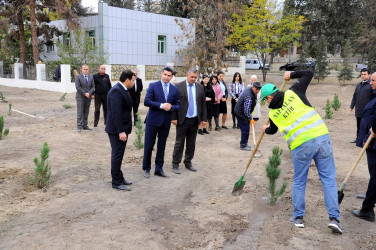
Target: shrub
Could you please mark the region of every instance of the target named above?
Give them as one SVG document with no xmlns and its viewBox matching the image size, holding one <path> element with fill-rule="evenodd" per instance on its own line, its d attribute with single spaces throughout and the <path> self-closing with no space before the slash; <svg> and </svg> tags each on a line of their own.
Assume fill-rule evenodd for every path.
<svg viewBox="0 0 376 250">
<path fill-rule="evenodd" d="M 4 129 L 4 124 L 5 124 L 3 116 L 0 116 L 0 140 L 4 139 L 3 138 L 3 136 L 7 136 L 9 134 L 9 130 L 8 128 Z"/>
<path fill-rule="evenodd" d="M 49 152 L 50 150 L 48 145 L 45 141 L 43 147 L 41 150 L 41 157 L 40 162 L 37 157 L 34 158 L 34 162 L 36 166 L 34 176 L 29 176 L 30 183 L 40 188 L 41 188 L 45 187 L 48 183 L 51 175 L 51 168 L 47 160 L 49 156 Z"/>
<path fill-rule="evenodd" d="M 337 111 L 341 106 L 341 102 L 340 102 L 337 94 L 335 92 L 334 99 L 331 105 L 334 110 Z"/>
<path fill-rule="evenodd" d="M 329 99 L 327 99 L 327 101 L 325 111 L 325 119 L 332 119 L 333 110 L 332 112 L 331 108 L 331 105 Z"/>
<path fill-rule="evenodd" d="M 59 100 L 62 101 L 64 101 L 66 97 L 67 93 L 64 93 L 60 98 Z"/>
<path fill-rule="evenodd" d="M 136 129 L 137 127 L 136 133 L 137 137 L 133 144 L 139 150 L 143 148 L 144 147 L 143 140 L 142 135 L 143 137 L 144 129 L 142 123 L 141 118 L 139 113 L 137 113 L 137 117 L 138 119 L 136 123 Z"/>
<path fill-rule="evenodd" d="M 69 104 L 65 104 L 62 106 L 66 109 L 72 108 L 73 107 Z"/>
<path fill-rule="evenodd" d="M 279 166 L 281 162 L 281 158 L 280 157 L 282 153 L 282 149 L 281 149 L 277 146 L 272 149 L 272 155 L 269 159 L 269 163 L 267 164 L 266 169 L 267 177 L 269 178 L 269 182 L 268 187 L 270 195 L 269 200 L 269 204 L 274 206 L 278 198 L 279 197 L 283 194 L 287 186 L 287 182 L 283 182 L 283 183 L 279 190 L 276 190 L 276 181 L 279 177 L 281 170 L 281 169 L 277 167 Z"/>
</svg>

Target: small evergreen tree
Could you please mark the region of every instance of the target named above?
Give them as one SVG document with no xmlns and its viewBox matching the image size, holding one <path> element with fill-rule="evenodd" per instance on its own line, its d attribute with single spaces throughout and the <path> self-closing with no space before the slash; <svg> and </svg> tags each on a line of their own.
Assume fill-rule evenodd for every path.
<svg viewBox="0 0 376 250">
<path fill-rule="evenodd" d="M 1 101 L 6 103 L 8 101 L 4 100 L 6 99 L 4 95 L 3 96 L 2 92 L 0 92 L 0 99 Z"/>
<path fill-rule="evenodd" d="M 353 73 L 352 75 L 353 70 L 351 65 L 349 62 L 349 58 L 352 54 L 352 52 L 351 45 L 349 40 L 347 40 L 345 45 L 343 49 L 343 66 L 339 73 L 338 78 L 341 83 L 342 81 L 342 84 L 345 84 L 346 81 L 351 81 L 353 78 Z"/>
<path fill-rule="evenodd" d="M 136 129 L 137 127 L 136 133 L 137 137 L 135 141 L 134 142 L 134 146 L 139 150 L 143 148 L 144 147 L 143 140 L 142 135 L 143 137 L 144 129 L 142 123 L 141 118 L 139 113 L 137 113 L 137 119 L 138 119 L 136 123 Z"/>
<path fill-rule="evenodd" d="M 276 181 L 279 177 L 281 170 L 281 169 L 277 167 L 279 166 L 281 162 L 281 158 L 280 157 L 282 153 L 282 149 L 281 149 L 277 146 L 272 149 L 272 155 L 273 156 L 269 157 L 269 162 L 266 167 L 266 172 L 269 179 L 269 183 L 268 187 L 270 195 L 269 200 L 269 204 L 274 206 L 278 198 L 279 197 L 283 194 L 286 188 L 287 184 L 288 183 L 284 182 L 279 190 L 276 190 Z"/>
<path fill-rule="evenodd" d="M 337 111 L 341 106 L 341 102 L 339 100 L 337 93 L 335 93 L 334 98 L 334 99 L 331 105 L 334 110 Z"/>
<path fill-rule="evenodd" d="M 327 101 L 325 111 L 325 119 L 332 119 L 333 110 L 332 112 L 331 108 L 331 105 L 329 99 L 327 99 Z"/>
<path fill-rule="evenodd" d="M 12 114 L 12 107 L 11 109 L 12 105 L 10 102 L 9 105 L 8 116 L 11 116 Z"/>
<path fill-rule="evenodd" d="M 64 101 L 66 97 L 67 93 L 64 93 L 60 98 L 59 100 L 62 101 Z"/>
<path fill-rule="evenodd" d="M 0 140 L 4 139 L 3 138 L 3 136 L 7 136 L 9 134 L 9 130 L 8 128 L 4 129 L 4 124 L 5 124 L 3 116 L 0 116 Z"/>
<path fill-rule="evenodd" d="M 37 157 L 34 158 L 34 162 L 36 166 L 34 176 L 29 176 L 30 183 L 40 188 L 41 188 L 45 187 L 48 183 L 51 175 L 51 168 L 47 160 L 49 156 L 49 150 L 50 150 L 48 145 L 45 141 L 43 147 L 41 150 L 41 160 L 39 161 Z"/>
</svg>

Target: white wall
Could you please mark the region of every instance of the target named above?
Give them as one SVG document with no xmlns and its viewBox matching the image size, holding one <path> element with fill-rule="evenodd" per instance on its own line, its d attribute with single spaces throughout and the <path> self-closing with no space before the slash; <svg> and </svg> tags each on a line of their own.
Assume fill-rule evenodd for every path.
<svg viewBox="0 0 376 250">
<path fill-rule="evenodd" d="M 32 88 L 50 91 L 52 91 L 64 93 L 72 93 L 76 92 L 75 83 L 50 82 L 46 81 L 27 80 L 19 79 L 4 78 L 0 78 L 0 85 L 11 87 L 26 88 Z"/>
</svg>

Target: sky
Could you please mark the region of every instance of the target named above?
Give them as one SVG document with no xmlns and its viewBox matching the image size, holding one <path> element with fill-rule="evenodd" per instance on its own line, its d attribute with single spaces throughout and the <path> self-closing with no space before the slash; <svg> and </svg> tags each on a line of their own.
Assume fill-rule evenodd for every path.
<svg viewBox="0 0 376 250">
<path fill-rule="evenodd" d="M 93 12 L 98 12 L 98 0 L 82 0 L 81 2 L 84 7 L 91 7 L 93 8 Z"/>
</svg>

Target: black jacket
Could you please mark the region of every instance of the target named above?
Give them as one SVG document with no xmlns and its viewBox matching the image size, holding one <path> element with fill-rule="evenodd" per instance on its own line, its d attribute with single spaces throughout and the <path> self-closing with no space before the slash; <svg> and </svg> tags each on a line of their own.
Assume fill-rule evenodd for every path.
<svg viewBox="0 0 376 250">
<path fill-rule="evenodd" d="M 103 95 L 107 95 L 112 86 L 111 83 L 110 79 L 108 74 L 101 75 L 98 73 L 93 75 L 94 82 L 95 88 L 95 93 L 93 94 Z"/>
<path fill-rule="evenodd" d="M 140 99 L 141 93 L 143 89 L 143 87 L 142 80 L 140 78 L 136 78 L 137 90 L 135 90 L 135 86 L 130 89 L 129 90 L 131 96 L 133 101 L 133 103 L 140 103 Z"/>
<path fill-rule="evenodd" d="M 312 106 L 309 102 L 306 96 L 306 91 L 313 77 L 313 72 L 308 70 L 303 70 L 305 71 L 299 71 L 291 72 L 291 76 L 290 74 L 291 79 L 298 78 L 299 78 L 298 81 L 289 89 L 296 93 L 305 105 L 312 107 Z M 284 96 L 285 93 L 281 91 L 277 91 L 276 95 L 273 98 L 269 106 L 270 109 L 277 109 L 283 106 Z M 268 119 L 270 120 L 270 125 L 269 127 L 265 129 L 265 133 L 268 134 L 274 134 L 278 131 L 278 127 L 274 124 L 272 120 Z"/>
<path fill-rule="evenodd" d="M 351 103 L 350 107 L 352 110 L 355 106 L 355 117 L 362 117 L 362 114 L 365 107 L 369 101 L 373 91 L 371 86 L 370 84 L 370 80 L 367 81 L 358 83 L 355 89 Z"/>
<path fill-rule="evenodd" d="M 363 147 L 363 143 L 365 143 L 370 135 L 369 129 L 372 127 L 372 129 L 375 133 L 376 126 L 375 128 L 376 122 L 376 91 L 373 91 L 373 93 L 370 98 L 370 100 L 363 110 L 362 117 L 360 125 L 359 132 L 357 140 L 357 146 L 359 147 Z M 376 150 L 376 146 L 375 139 L 373 139 L 370 144 L 370 147 Z"/>
<path fill-rule="evenodd" d="M 201 84 L 203 85 L 205 93 L 205 97 L 207 97 L 211 98 L 211 99 L 210 103 L 214 103 L 215 101 L 215 94 L 213 89 L 211 85 L 211 84 L 208 83 L 206 87 L 202 82 Z"/>
</svg>

